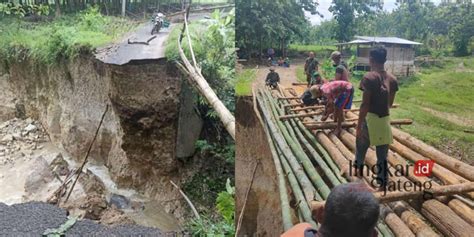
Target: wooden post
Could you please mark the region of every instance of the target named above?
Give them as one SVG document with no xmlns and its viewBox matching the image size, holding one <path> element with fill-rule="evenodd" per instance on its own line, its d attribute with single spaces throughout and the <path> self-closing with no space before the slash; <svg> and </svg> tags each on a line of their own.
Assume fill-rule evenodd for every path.
<svg viewBox="0 0 474 237">
<path fill-rule="evenodd" d="M 432 223 L 436 224 L 436 226 L 443 234 L 447 236 L 451 236 L 470 237 L 474 232 L 474 227 L 465 221 L 460 217 L 452 210 L 448 207 L 440 202 L 436 200 L 428 200 L 423 203 L 421 211 L 424 216 L 429 219 Z"/>
<path fill-rule="evenodd" d="M 312 130 L 323 129 L 333 129 L 337 127 L 337 123 L 333 122 L 326 122 L 328 123 L 309 125 L 306 127 L 309 129 L 314 129 Z M 414 122 L 410 119 L 400 119 L 398 120 L 393 120 L 390 122 L 392 126 L 393 125 L 409 125 L 413 123 Z M 341 128 L 347 128 L 356 127 L 357 123 L 355 122 L 342 122 L 341 126 L 343 127 Z M 281 116 L 280 119 L 282 119 Z M 290 118 L 292 117 L 287 117 Z"/>
<path fill-rule="evenodd" d="M 395 138 L 401 143 L 405 145 L 420 154 L 435 161 L 437 164 L 441 165 L 455 173 L 465 178 L 470 181 L 474 181 L 474 167 L 447 155 L 417 139 L 402 131 L 396 128 L 392 128 L 392 132 Z"/>
</svg>

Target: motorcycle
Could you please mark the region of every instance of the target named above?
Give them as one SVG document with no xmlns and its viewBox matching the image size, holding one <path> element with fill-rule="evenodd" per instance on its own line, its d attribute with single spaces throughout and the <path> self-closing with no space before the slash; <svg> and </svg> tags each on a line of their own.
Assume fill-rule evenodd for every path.
<svg viewBox="0 0 474 237">
<path fill-rule="evenodd" d="M 158 33 L 163 26 L 164 20 L 164 15 L 161 13 L 159 13 L 155 15 L 152 20 L 153 26 L 152 30 L 151 31 L 151 35 Z"/>
</svg>

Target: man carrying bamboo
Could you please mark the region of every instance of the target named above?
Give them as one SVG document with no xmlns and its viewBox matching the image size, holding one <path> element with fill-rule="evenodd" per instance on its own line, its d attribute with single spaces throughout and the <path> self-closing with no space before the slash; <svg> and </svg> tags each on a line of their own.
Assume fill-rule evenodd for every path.
<svg viewBox="0 0 474 237">
<path fill-rule="evenodd" d="M 309 52 L 309 57 L 305 60 L 304 71 L 306 75 L 307 79 L 308 87 L 310 87 L 311 77 L 314 72 L 318 70 L 318 66 L 319 62 L 316 60 L 314 52 Z"/>
<path fill-rule="evenodd" d="M 369 54 L 369 63 L 371 68 L 371 72 L 366 73 L 360 83 L 360 88 L 363 92 L 362 105 L 361 103 L 356 133 L 356 162 L 355 167 L 357 172 L 363 173 L 364 162 L 367 151 L 370 145 L 376 146 L 377 164 L 376 180 L 381 189 L 385 189 L 387 182 L 387 158 L 389 147 L 393 140 L 391 131 L 389 109 L 393 104 L 396 92 L 398 91 L 398 84 L 396 78 L 391 73 L 384 71 L 384 64 L 386 61 L 387 52 L 385 48 L 381 47 L 374 47 Z"/>
</svg>

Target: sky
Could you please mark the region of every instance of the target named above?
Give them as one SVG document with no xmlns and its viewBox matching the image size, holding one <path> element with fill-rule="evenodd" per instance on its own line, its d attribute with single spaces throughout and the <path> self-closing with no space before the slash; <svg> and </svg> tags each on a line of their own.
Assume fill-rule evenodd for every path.
<svg viewBox="0 0 474 237">
<path fill-rule="evenodd" d="M 326 20 L 332 19 L 332 13 L 328 10 L 331 4 L 332 0 L 315 0 L 320 3 L 317 10 L 325 17 L 323 18 L 319 17 L 321 16 L 316 15 L 312 15 L 308 12 L 305 12 L 305 14 L 313 25 L 319 25 L 321 21 Z M 396 8 L 396 0 L 383 0 L 384 4 L 383 9 L 386 11 L 391 11 Z M 442 0 L 431 0 L 433 3 L 437 4 Z"/>
</svg>

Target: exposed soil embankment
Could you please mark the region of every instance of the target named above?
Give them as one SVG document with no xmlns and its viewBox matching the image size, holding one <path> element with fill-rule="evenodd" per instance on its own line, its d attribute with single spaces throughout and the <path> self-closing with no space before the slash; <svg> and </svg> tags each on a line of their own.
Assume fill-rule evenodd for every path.
<svg viewBox="0 0 474 237">
<path fill-rule="evenodd" d="M 252 97 L 238 97 L 236 107 L 236 115 L 237 125 L 235 174 L 236 190 L 236 217 L 238 217 L 244 204 L 246 193 L 251 181 L 254 167 L 259 162 L 247 201 L 241 229 L 238 235 L 261 236 L 278 236 L 283 232 L 281 216 L 281 211 L 275 167 L 273 162 L 264 131 L 253 110 Z"/>
<path fill-rule="evenodd" d="M 202 125 L 191 106 L 182 106 L 182 98 L 194 98 L 192 94 L 182 95 L 185 85 L 173 66 L 167 63 L 165 59 L 148 61 L 120 66 L 106 65 L 94 59 L 93 55 L 81 55 L 75 59 L 62 61 L 54 66 L 45 66 L 27 58 L 20 62 L 0 65 L 0 101 L 2 112 L 0 117 L 2 121 L 16 117 L 30 117 L 39 121 L 51 138 L 52 143 L 66 151 L 68 155 L 77 162 L 81 162 L 92 139 L 106 104 L 112 106 L 106 116 L 90 155 L 90 162 L 106 166 L 109 170 L 111 178 L 120 187 L 134 189 L 163 204 L 165 210 L 181 220 L 186 213 L 181 196 L 169 183 L 170 179 L 179 184 L 196 171 L 190 164 L 183 164 L 177 157 L 193 156 L 194 142 L 198 138 Z M 186 121 L 186 137 L 179 131 Z M 183 116 L 194 117 L 190 120 L 178 119 Z"/>
</svg>

